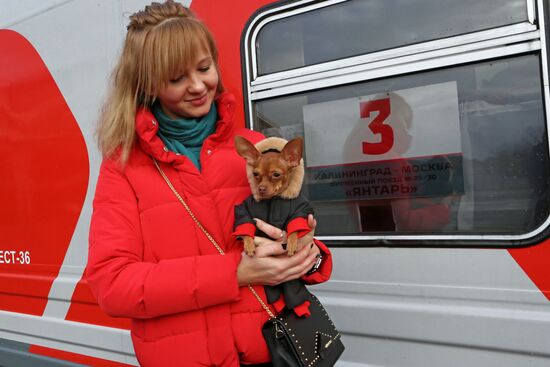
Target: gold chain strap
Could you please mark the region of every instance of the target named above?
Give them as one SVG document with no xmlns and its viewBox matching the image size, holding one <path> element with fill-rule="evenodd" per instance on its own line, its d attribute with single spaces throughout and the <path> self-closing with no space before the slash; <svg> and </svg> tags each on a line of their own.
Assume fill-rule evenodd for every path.
<svg viewBox="0 0 550 367">
<path fill-rule="evenodd" d="M 169 179 L 161 168 L 157 161 L 153 157 L 153 162 L 161 175 L 176 197 L 185 208 L 186 210 L 197 225 L 209 240 L 215 247 L 221 255 L 226 255 L 222 249 L 215 240 L 210 234 L 202 225 L 195 216 L 193 212 L 174 187 Z M 251 285 L 247 285 L 249 289 L 268 314 L 272 319 L 277 318 L 263 301 Z"/>
<path fill-rule="evenodd" d="M 249 283 L 248 287 L 258 301 L 262 306 L 266 312 L 267 312 L 270 317 L 270 319 L 275 319 L 276 317 L 269 308 L 263 301 L 257 293 Z"/>
<path fill-rule="evenodd" d="M 169 179 L 159 165 L 157 161 L 154 158 L 153 161 L 159 172 L 175 195 L 178 199 L 183 205 L 194 221 L 197 225 L 210 241 L 223 256 L 224 252 L 214 239 L 209 233 L 196 218 L 193 212 L 174 187 Z"/>
</svg>

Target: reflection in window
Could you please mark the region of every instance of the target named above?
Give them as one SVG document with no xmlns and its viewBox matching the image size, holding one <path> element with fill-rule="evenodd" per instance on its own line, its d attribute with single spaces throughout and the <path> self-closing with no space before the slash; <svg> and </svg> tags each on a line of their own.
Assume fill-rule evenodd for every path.
<svg viewBox="0 0 550 367">
<path fill-rule="evenodd" d="M 259 62 L 258 71 L 261 75 L 383 50 L 497 27 L 527 21 L 527 8 L 525 0 L 427 0 L 413 1 L 403 0 L 381 1 L 352 0 L 274 21 L 262 28 L 258 36 L 257 53 Z"/>
<path fill-rule="evenodd" d="M 548 146 L 543 107 L 538 56 L 530 55 L 337 87 L 262 101 L 255 104 L 255 127 L 268 135 L 278 135 L 289 139 L 297 135 L 305 136 L 307 177 L 304 193 L 312 201 L 319 224 L 317 233 L 321 235 L 417 232 L 451 234 L 456 233 L 513 234 L 526 233 L 540 226 L 548 216 L 550 195 Z"/>
</svg>

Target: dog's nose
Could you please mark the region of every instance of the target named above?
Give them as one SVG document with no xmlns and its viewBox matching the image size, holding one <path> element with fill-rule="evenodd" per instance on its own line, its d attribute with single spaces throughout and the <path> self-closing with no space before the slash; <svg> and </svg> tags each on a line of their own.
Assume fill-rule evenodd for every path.
<svg viewBox="0 0 550 367">
<path fill-rule="evenodd" d="M 258 188 L 259 192 L 262 194 L 266 193 L 267 191 L 267 187 L 263 185 L 260 185 Z"/>
</svg>

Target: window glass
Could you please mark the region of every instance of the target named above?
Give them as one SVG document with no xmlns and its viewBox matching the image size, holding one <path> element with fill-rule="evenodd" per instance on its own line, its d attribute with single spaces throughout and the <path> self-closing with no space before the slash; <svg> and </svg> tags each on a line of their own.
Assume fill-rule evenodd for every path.
<svg viewBox="0 0 550 367">
<path fill-rule="evenodd" d="M 539 59 L 537 55 L 522 56 L 336 87 L 255 102 L 255 127 L 268 136 L 281 136 L 288 139 L 298 135 L 305 137 L 306 180 L 303 191 L 312 203 L 319 224 L 315 234 L 324 235 L 384 233 L 497 234 L 516 234 L 529 232 L 542 224 L 548 215 L 550 194 L 548 145 L 541 90 Z"/>
<path fill-rule="evenodd" d="M 417 1 L 403 0 L 382 1 L 356 0 L 336 4 L 305 13 L 273 21 L 262 28 L 259 33 L 257 42 L 258 72 L 261 75 L 373 52 L 497 27 L 527 21 L 527 8 L 525 0 L 421 0 Z"/>
</svg>

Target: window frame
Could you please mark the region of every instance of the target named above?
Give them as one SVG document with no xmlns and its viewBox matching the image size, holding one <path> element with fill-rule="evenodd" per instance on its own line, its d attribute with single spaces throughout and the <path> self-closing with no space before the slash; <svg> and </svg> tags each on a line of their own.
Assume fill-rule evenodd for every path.
<svg viewBox="0 0 550 367">
<path fill-rule="evenodd" d="M 242 44 L 243 88 L 246 126 L 254 130 L 253 104 L 265 99 L 336 86 L 462 65 L 475 62 L 533 53 L 539 55 L 541 62 L 542 94 L 548 139 L 550 142 L 550 95 L 548 63 L 548 35 L 547 22 L 549 9 L 545 8 L 544 0 L 525 0 L 529 21 L 400 47 L 259 76 L 257 70 L 255 46 L 259 32 L 266 23 L 350 0 L 300 0 L 274 3 L 260 9 L 250 20 L 243 34 Z M 550 236 L 550 213 L 542 225 L 527 233 L 510 235 L 456 234 L 430 234 L 420 233 L 394 234 L 317 236 L 321 240 L 326 241 L 333 245 L 354 246 L 372 245 L 376 246 L 455 247 L 486 246 L 507 248 L 533 245 Z"/>
</svg>

